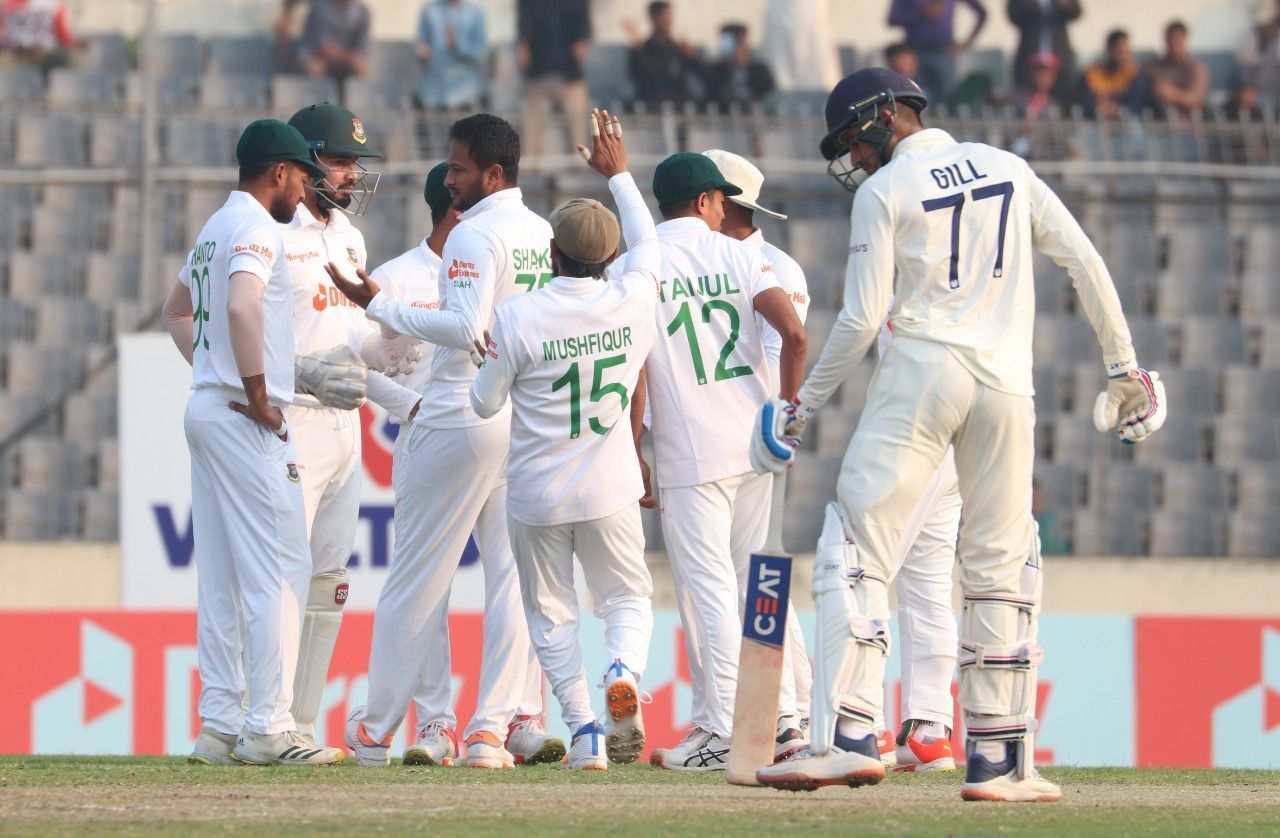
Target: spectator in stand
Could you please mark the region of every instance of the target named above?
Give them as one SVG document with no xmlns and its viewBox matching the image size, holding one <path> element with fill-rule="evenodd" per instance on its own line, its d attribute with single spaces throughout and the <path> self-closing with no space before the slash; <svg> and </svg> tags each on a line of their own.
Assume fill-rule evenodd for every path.
<svg viewBox="0 0 1280 838">
<path fill-rule="evenodd" d="M 1081 16 L 1080 0 L 1007 0 L 1007 14 L 1010 20 L 1019 30 L 1019 44 L 1013 60 L 1015 89 L 1028 89 L 1032 86 L 1030 57 L 1037 53 L 1050 52 L 1059 59 L 1058 88 L 1054 91 L 1060 101 L 1067 101 L 1075 92 L 1076 62 L 1067 31 L 1067 25 Z"/>
<path fill-rule="evenodd" d="M 1083 78 L 1085 88 L 1084 105 L 1100 118 L 1113 119 L 1132 106 L 1139 68 L 1133 56 L 1128 33 L 1123 30 L 1112 30 L 1106 38 L 1105 57 L 1100 61 L 1089 66 L 1085 71 Z"/>
<path fill-rule="evenodd" d="M 903 27 L 906 43 L 915 49 L 919 63 L 919 72 L 915 79 L 933 101 L 943 101 L 955 83 L 955 54 L 971 48 L 987 19 L 987 11 L 980 0 L 959 0 L 970 7 L 977 16 L 973 29 L 965 41 L 957 43 L 954 38 L 954 16 L 957 0 L 893 0 L 889 16 L 889 26 Z"/>
<path fill-rule="evenodd" d="M 1018 90 L 1017 103 L 1020 114 L 1031 119 L 1061 114 L 1061 101 L 1056 97 L 1055 90 L 1058 85 L 1061 63 L 1058 57 L 1050 52 L 1038 52 L 1029 57 L 1029 71 L 1030 87 Z"/>
<path fill-rule="evenodd" d="M 1280 106 L 1280 0 L 1276 0 L 1273 12 L 1258 23 L 1246 38 L 1239 49 L 1238 56 L 1246 81 L 1258 90 L 1259 98 L 1273 106 Z"/>
<path fill-rule="evenodd" d="M 485 17 L 482 9 L 470 0 L 431 0 L 423 8 L 420 16 L 417 49 L 424 66 L 418 96 L 419 105 L 427 108 L 476 109 L 480 107 L 485 96 L 487 51 Z"/>
<path fill-rule="evenodd" d="M 901 75 L 918 83 L 919 65 L 918 54 L 914 47 L 904 42 L 887 47 L 884 52 L 885 66 Z"/>
<path fill-rule="evenodd" d="M 74 37 L 71 33 L 64 4 L 55 0 L 0 0 L 0 66 L 31 65 L 47 70 L 71 64 L 71 50 L 83 47 L 85 42 Z"/>
<path fill-rule="evenodd" d="M 632 22 L 625 22 L 624 27 L 634 43 L 629 58 L 629 74 L 634 87 L 636 100 L 652 110 L 660 108 L 665 103 L 680 104 L 701 99 L 701 91 L 698 80 L 702 73 L 703 63 L 696 49 L 686 41 L 674 37 L 674 12 L 671 2 L 651 2 L 648 9 L 652 33 L 644 40 Z"/>
<path fill-rule="evenodd" d="M 721 58 L 709 67 L 706 77 L 706 85 L 709 101 L 726 111 L 733 107 L 748 109 L 764 100 L 774 89 L 773 75 L 768 66 L 756 58 L 749 44 L 747 27 L 739 23 L 728 23 L 721 28 Z"/>
<path fill-rule="evenodd" d="M 1209 87 L 1209 74 L 1205 64 L 1191 57 L 1188 46 L 1188 29 L 1182 21 L 1174 20 L 1165 29 L 1166 54 L 1151 62 L 1145 69 L 1146 83 L 1151 105 L 1168 120 L 1188 121 L 1203 111 Z"/>
<path fill-rule="evenodd" d="M 308 14 L 296 46 L 296 60 L 303 72 L 312 77 L 330 77 L 340 82 L 350 76 L 362 77 L 366 74 L 371 12 L 363 0 L 284 0 L 282 14 L 277 33 L 282 40 L 287 40 L 294 27 L 294 13 L 297 6 L 306 3 L 309 7 Z"/>
<path fill-rule="evenodd" d="M 588 0 L 518 0 L 516 60 L 524 79 L 522 94 L 523 129 L 521 133 L 522 155 L 537 156 L 543 152 L 544 119 L 551 107 L 556 105 L 568 124 L 568 135 L 563 146 L 555 152 L 572 151 L 575 144 L 587 142 L 588 94 L 582 67 L 589 53 L 592 32 Z"/>
<path fill-rule="evenodd" d="M 1070 554 L 1071 545 L 1063 533 L 1056 513 L 1048 508 L 1043 487 L 1038 479 L 1033 479 L 1032 513 L 1037 523 L 1042 555 L 1055 555 Z"/>
<path fill-rule="evenodd" d="M 843 77 L 830 19 L 829 0 L 766 0 L 761 55 L 770 67 L 778 90 L 783 92 L 798 91 L 829 91 Z"/>
</svg>

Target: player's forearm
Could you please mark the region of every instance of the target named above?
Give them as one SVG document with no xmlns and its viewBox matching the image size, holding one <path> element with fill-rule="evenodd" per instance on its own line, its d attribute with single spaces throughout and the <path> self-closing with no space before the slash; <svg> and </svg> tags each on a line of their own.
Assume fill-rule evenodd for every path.
<svg viewBox="0 0 1280 838">
<path fill-rule="evenodd" d="M 444 309 L 432 310 L 417 308 L 398 302 L 384 292 L 376 295 L 365 312 L 370 319 L 399 333 L 455 349 L 470 350 L 477 333 L 476 324 L 461 311 Z"/>
<path fill-rule="evenodd" d="M 413 407 L 421 398 L 420 394 L 388 378 L 381 373 L 371 370 L 367 377 L 368 399 L 384 409 L 389 414 L 394 416 L 406 422 Z"/>
<path fill-rule="evenodd" d="M 641 450 L 641 441 L 645 431 L 644 421 L 647 396 L 647 375 L 646 368 L 642 368 L 635 387 L 631 403 L 629 419 L 631 424 L 633 441 L 638 455 Z"/>
<path fill-rule="evenodd" d="M 822 407 L 844 380 L 846 380 L 868 351 L 876 336 L 877 330 L 876 326 L 858 319 L 846 309 L 841 311 L 825 345 L 818 361 L 799 390 L 798 399 L 802 405 L 816 409 Z"/>
<path fill-rule="evenodd" d="M 472 408 L 479 417 L 488 418 L 498 413 L 506 403 L 509 390 L 508 377 L 502 374 L 497 363 L 491 357 L 473 380 L 469 395 Z"/>
<path fill-rule="evenodd" d="M 627 269 L 645 271 L 656 276 L 660 269 L 661 257 L 654 221 L 646 204 L 630 173 L 624 172 L 609 179 L 609 186 L 619 210 L 621 230 L 627 249 Z"/>
<path fill-rule="evenodd" d="M 780 397 L 788 401 L 795 401 L 804 377 L 804 368 L 807 351 L 807 337 L 802 329 L 795 333 L 783 333 L 781 354 L 779 359 Z"/>
<path fill-rule="evenodd" d="M 247 379 L 263 375 L 265 370 L 265 333 L 262 297 L 263 285 L 257 277 L 243 272 L 232 274 L 229 282 L 227 309 L 229 335 L 233 354 L 240 377 Z"/>
<path fill-rule="evenodd" d="M 194 330 L 193 311 L 189 288 L 176 281 L 163 307 L 163 318 L 166 328 L 180 353 L 189 364 L 193 363 L 194 344 Z"/>
</svg>

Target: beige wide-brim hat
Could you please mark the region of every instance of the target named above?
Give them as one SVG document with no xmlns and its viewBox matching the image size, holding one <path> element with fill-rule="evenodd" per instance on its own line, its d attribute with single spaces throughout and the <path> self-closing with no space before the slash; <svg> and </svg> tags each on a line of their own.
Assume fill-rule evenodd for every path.
<svg viewBox="0 0 1280 838">
<path fill-rule="evenodd" d="M 752 163 L 739 155 L 719 149 L 711 149 L 702 153 L 714 162 L 726 180 L 742 190 L 742 194 L 729 197 L 728 200 L 776 219 L 787 220 L 787 215 L 762 207 L 758 201 L 764 178 L 760 170 Z"/>
</svg>

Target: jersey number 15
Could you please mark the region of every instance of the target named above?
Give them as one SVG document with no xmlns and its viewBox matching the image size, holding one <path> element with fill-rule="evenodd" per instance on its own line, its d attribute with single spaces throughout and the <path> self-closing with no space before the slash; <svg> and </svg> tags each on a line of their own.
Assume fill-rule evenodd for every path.
<svg viewBox="0 0 1280 838">
<path fill-rule="evenodd" d="M 590 394 L 590 402 L 597 403 L 607 395 L 616 394 L 620 401 L 620 412 L 625 411 L 629 403 L 629 396 L 625 385 L 619 382 L 604 383 L 603 379 L 604 371 L 614 366 L 625 365 L 627 359 L 624 353 L 596 359 L 594 363 L 592 387 Z M 565 374 L 552 383 L 551 389 L 553 393 L 567 386 L 570 394 L 570 438 L 575 439 L 580 436 L 582 428 L 582 407 L 579 363 L 575 361 L 569 367 Z M 593 432 L 602 436 L 608 433 L 613 424 L 605 425 L 597 417 L 591 417 L 588 421 Z"/>
<path fill-rule="evenodd" d="M 953 210 L 951 220 L 951 249 L 949 269 L 949 286 L 952 290 L 959 288 L 959 240 L 961 216 L 966 199 L 964 191 L 949 196 L 923 201 L 922 206 L 926 213 L 949 208 Z M 999 196 L 1004 197 L 1001 205 L 997 249 L 992 276 L 1000 279 L 1003 274 L 1003 256 L 1008 215 L 1014 189 L 1013 182 L 1006 181 L 973 189 L 970 193 L 974 202 Z"/>
</svg>

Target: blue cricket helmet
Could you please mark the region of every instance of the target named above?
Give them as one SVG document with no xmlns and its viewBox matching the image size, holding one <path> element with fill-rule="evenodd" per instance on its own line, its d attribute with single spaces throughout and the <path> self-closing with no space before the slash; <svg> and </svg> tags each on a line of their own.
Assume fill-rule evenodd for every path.
<svg viewBox="0 0 1280 838">
<path fill-rule="evenodd" d="M 854 174 L 861 166 L 846 167 L 841 161 L 855 143 L 861 143 L 875 147 L 882 155 L 893 131 L 877 121 L 880 110 L 887 107 L 895 112 L 899 100 L 920 112 L 927 106 L 927 97 L 916 82 L 887 68 L 874 67 L 859 70 L 841 80 L 829 94 L 825 108 L 827 132 L 819 144 L 820 153 L 829 163 L 828 172 L 850 191 L 856 189 Z"/>
</svg>

